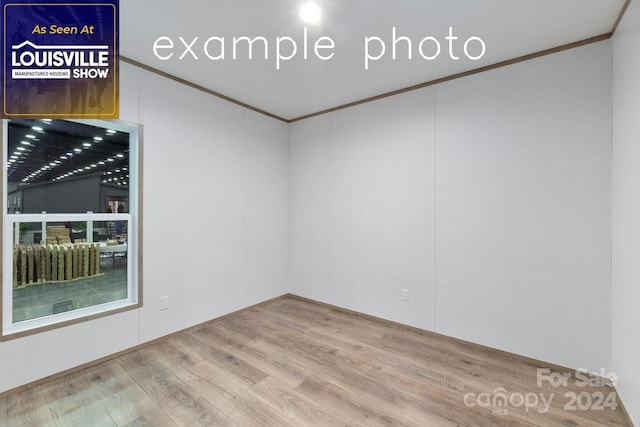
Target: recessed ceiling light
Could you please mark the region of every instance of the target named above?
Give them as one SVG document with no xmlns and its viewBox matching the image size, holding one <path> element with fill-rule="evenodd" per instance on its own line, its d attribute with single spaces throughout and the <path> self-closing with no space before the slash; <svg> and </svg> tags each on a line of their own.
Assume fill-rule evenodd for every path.
<svg viewBox="0 0 640 427">
<path fill-rule="evenodd" d="M 43 128 L 41 127 L 36 126 L 32 127 L 32 130 L 39 131 L 39 132 L 43 131 Z"/>
<path fill-rule="evenodd" d="M 60 159 L 66 160 L 66 156 L 60 156 Z"/>
<path fill-rule="evenodd" d="M 50 123 L 51 121 L 51 119 L 42 119 L 42 121 L 46 123 Z"/>
<path fill-rule="evenodd" d="M 123 158 L 125 156 L 122 154 L 117 154 L 116 156 L 119 158 Z"/>
<path fill-rule="evenodd" d="M 102 137 L 96 136 L 93 138 L 95 141 L 102 141 L 103 139 Z"/>
<path fill-rule="evenodd" d="M 87 147 L 91 147 L 91 143 L 86 142 L 82 144 L 84 145 L 82 146 L 89 148 Z"/>
<path fill-rule="evenodd" d="M 29 142 L 25 141 L 21 141 L 20 143 L 24 145 L 31 145 Z"/>
<path fill-rule="evenodd" d="M 99 165 L 103 165 L 106 163 L 103 161 L 98 162 Z"/>
<path fill-rule="evenodd" d="M 319 22 L 321 17 L 321 11 L 317 4 L 312 2 L 308 2 L 300 8 L 299 15 L 302 21 L 306 23 L 313 24 Z"/>
<path fill-rule="evenodd" d="M 17 147 L 16 149 L 20 151 L 24 151 L 27 149 L 23 147 Z"/>
<path fill-rule="evenodd" d="M 115 161 L 114 160 L 113 158 L 109 158 L 107 159 L 106 160 L 106 161 L 111 162 Z"/>
<path fill-rule="evenodd" d="M 83 151 L 79 148 L 75 148 L 74 151 L 79 153 L 79 152 Z"/>
<path fill-rule="evenodd" d="M 107 134 L 111 134 L 112 135 L 118 133 L 115 130 L 109 129 L 107 130 L 106 131 Z"/>
</svg>

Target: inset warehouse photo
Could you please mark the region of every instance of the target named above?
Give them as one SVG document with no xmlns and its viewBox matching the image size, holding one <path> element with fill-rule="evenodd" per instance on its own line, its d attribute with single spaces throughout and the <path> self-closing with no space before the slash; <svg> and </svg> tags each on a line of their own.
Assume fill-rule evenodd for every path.
<svg viewBox="0 0 640 427">
<path fill-rule="evenodd" d="M 57 323 L 95 314 L 132 303 L 137 299 L 137 287 L 130 250 L 135 247 L 135 236 L 130 235 L 135 228 L 131 207 L 135 205 L 136 189 L 130 185 L 135 179 L 135 155 L 137 144 L 137 128 L 93 120 L 11 119 L 6 121 L 6 209 L 5 236 L 11 236 L 4 244 L 5 255 L 11 262 L 5 261 L 4 290 L 4 330 L 8 333 L 53 326 Z"/>
</svg>

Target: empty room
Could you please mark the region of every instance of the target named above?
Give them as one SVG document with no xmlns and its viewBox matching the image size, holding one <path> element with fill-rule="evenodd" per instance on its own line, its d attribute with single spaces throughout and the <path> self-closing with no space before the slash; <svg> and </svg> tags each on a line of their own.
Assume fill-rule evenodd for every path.
<svg viewBox="0 0 640 427">
<path fill-rule="evenodd" d="M 398 0 L 271 0 L 110 0 L 87 2 L 2 0 L 3 74 L 0 338 L 0 426 L 640 426 L 640 194 L 640 0 Z"/>
</svg>

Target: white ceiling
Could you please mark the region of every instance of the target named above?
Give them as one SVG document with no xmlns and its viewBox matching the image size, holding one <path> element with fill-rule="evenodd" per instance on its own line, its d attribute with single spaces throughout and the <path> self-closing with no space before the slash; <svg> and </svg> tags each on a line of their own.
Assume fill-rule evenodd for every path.
<svg viewBox="0 0 640 427">
<path fill-rule="evenodd" d="M 128 58 L 286 119 L 292 119 L 388 92 L 567 44 L 610 33 L 624 5 L 624 0 L 315 0 L 324 13 L 319 25 L 304 24 L 298 17 L 299 8 L 307 0 L 128 0 L 120 2 L 120 54 Z M 241 36 L 266 38 L 269 44 L 269 59 L 265 61 L 260 43 L 255 44 L 254 58 L 249 61 L 246 44 L 238 51 L 238 60 L 232 59 L 232 38 Z M 298 53 L 292 61 L 282 61 L 280 70 L 276 70 L 276 37 L 292 37 L 298 46 Z M 380 61 L 371 61 L 369 71 L 365 70 L 365 37 L 379 36 L 386 44 L 386 54 Z M 225 60 L 211 61 L 204 53 L 204 41 L 213 36 L 225 37 Z M 334 57 L 326 61 L 315 58 L 312 45 L 319 36 L 329 36 L 335 42 Z M 437 38 L 442 48 L 439 57 L 431 61 L 424 60 L 417 51 L 419 42 L 427 36 Z M 463 54 L 463 43 L 472 35 L 481 38 L 486 46 L 486 53 L 480 60 L 472 61 Z M 172 59 L 162 61 L 154 55 L 153 44 L 161 35 L 172 38 L 175 45 Z M 406 42 L 399 43 L 397 60 L 392 59 L 392 27 L 397 28 L 398 36 L 408 36 L 413 44 L 413 60 L 406 59 Z M 189 43 L 198 37 L 193 47 L 197 60 L 189 53 L 179 59 L 185 50 L 179 36 Z M 303 29 L 308 26 L 309 57 L 303 61 Z M 458 39 L 453 44 L 455 61 L 449 57 L 448 27 Z M 474 40 L 469 43 L 469 54 L 479 55 L 480 43 Z M 433 54 L 435 44 L 429 40 L 425 45 L 425 54 Z M 210 55 L 220 54 L 215 40 L 211 46 Z M 378 53 L 378 42 L 371 42 L 372 51 L 372 55 Z"/>
</svg>

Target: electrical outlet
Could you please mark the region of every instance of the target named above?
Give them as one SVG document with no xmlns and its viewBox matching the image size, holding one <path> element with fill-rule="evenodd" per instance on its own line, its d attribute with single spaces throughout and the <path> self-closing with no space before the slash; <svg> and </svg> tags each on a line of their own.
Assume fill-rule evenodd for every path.
<svg viewBox="0 0 640 427">
<path fill-rule="evenodd" d="M 408 301 L 410 300 L 409 295 L 409 289 L 407 288 L 403 288 L 402 291 L 402 301 Z"/>
<path fill-rule="evenodd" d="M 164 296 L 160 298 L 160 310 L 164 310 L 168 309 L 168 296 Z"/>
</svg>

